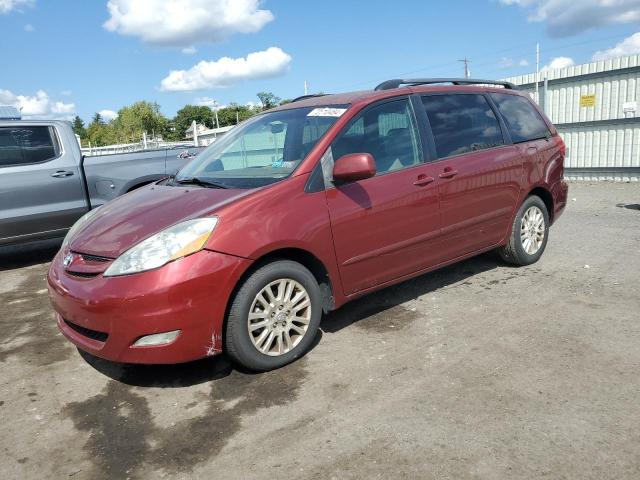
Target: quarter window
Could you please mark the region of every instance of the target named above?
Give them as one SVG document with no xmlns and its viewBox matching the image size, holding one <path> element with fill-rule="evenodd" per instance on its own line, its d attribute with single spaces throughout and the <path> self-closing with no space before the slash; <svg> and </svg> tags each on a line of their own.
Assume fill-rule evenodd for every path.
<svg viewBox="0 0 640 480">
<path fill-rule="evenodd" d="M 535 109 L 529 100 L 518 95 L 496 94 L 491 94 L 492 97 L 509 130 L 513 142 L 518 143 L 547 137 L 550 135 L 550 131 L 540 115 Z"/>
<path fill-rule="evenodd" d="M 53 127 L 41 126 L 19 126 L 14 127 L 0 127 L 0 166 L 19 165 L 41 163 L 52 159 L 56 157 L 60 154 L 60 150 L 56 135 Z"/>
<path fill-rule="evenodd" d="M 358 115 L 334 141 L 331 146 L 333 158 L 336 162 L 344 155 L 354 153 L 369 153 L 375 158 L 377 173 L 383 173 L 390 172 L 420 164 L 422 156 L 418 132 L 411 107 L 407 98 L 397 101 L 392 101 L 371 108 Z"/>
<path fill-rule="evenodd" d="M 504 144 L 499 123 L 487 100 L 482 95 L 470 94 L 446 94 L 425 96 L 422 100 L 431 125 L 438 157 L 442 158 L 490 148 Z"/>
</svg>

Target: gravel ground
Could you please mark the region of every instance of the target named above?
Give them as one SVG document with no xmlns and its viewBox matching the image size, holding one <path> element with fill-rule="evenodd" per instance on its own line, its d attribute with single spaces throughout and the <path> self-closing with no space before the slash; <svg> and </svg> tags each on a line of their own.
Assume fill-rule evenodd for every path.
<svg viewBox="0 0 640 480">
<path fill-rule="evenodd" d="M 514 479 L 523 478 L 640 479 L 640 273 L 640 184 L 571 184 L 569 209 L 552 229 L 546 253 L 538 264 L 523 268 L 508 267 L 491 255 L 484 255 L 363 298 L 326 317 L 314 348 L 304 359 L 272 373 L 252 374 L 234 369 L 223 356 L 178 366 L 122 366 L 82 355 L 56 331 L 43 277 L 57 245 L 7 250 L 0 254 L 0 320 L 4 333 L 0 346 L 0 411 L 2 422 L 0 469 L 3 478 L 101 479 L 106 478 L 295 478 L 300 479 L 391 478 Z"/>
</svg>

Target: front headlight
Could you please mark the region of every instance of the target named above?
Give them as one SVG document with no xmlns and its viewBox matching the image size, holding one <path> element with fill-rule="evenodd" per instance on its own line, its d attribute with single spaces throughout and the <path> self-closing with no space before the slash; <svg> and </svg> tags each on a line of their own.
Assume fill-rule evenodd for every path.
<svg viewBox="0 0 640 480">
<path fill-rule="evenodd" d="M 98 213 L 101 207 L 98 207 L 92 210 L 91 210 L 78 219 L 69 230 L 64 238 L 61 249 L 64 249 L 68 244 L 80 228 L 91 218 Z"/>
<path fill-rule="evenodd" d="M 217 216 L 186 221 L 168 228 L 142 241 L 120 255 L 109 267 L 105 272 L 103 276 L 117 276 L 146 271 L 160 267 L 171 261 L 199 251 L 204 247 L 218 222 Z"/>
</svg>

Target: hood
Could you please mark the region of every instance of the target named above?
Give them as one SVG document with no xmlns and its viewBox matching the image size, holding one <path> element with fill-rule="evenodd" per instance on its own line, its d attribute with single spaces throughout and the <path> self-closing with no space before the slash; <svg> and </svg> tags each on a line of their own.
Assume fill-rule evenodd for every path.
<svg viewBox="0 0 640 480">
<path fill-rule="evenodd" d="M 116 258 L 122 253 L 142 240 L 168 227 L 183 221 L 212 215 L 223 206 L 255 191 L 242 189 L 219 189 L 195 187 L 175 187 L 151 185 L 134 191 L 109 202 L 101 207 L 99 212 L 88 220 L 70 241 L 70 248 L 74 251 L 98 256 Z"/>
</svg>

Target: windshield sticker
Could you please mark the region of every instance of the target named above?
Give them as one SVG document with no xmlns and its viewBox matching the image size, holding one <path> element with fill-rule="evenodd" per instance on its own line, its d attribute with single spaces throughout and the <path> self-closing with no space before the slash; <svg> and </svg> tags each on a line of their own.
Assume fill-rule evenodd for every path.
<svg viewBox="0 0 640 480">
<path fill-rule="evenodd" d="M 281 168 L 285 165 L 284 164 L 283 160 L 275 160 L 273 161 L 272 162 L 272 168 Z"/>
<path fill-rule="evenodd" d="M 314 117 L 312 116 L 321 117 L 341 117 L 345 113 L 347 109 L 343 108 L 333 108 L 326 107 L 322 108 L 316 108 L 307 114 L 308 117 Z"/>
</svg>

